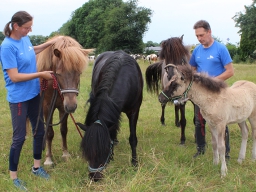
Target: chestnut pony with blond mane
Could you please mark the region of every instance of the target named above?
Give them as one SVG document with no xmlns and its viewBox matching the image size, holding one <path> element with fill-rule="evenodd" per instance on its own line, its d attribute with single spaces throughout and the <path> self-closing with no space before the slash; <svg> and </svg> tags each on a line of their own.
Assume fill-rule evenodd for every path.
<svg viewBox="0 0 256 192">
<path fill-rule="evenodd" d="M 92 49 L 83 49 L 81 45 L 74 39 L 65 35 L 61 38 L 57 36 L 52 38 L 59 38 L 56 42 L 37 55 L 37 65 L 38 71 L 53 71 L 53 80 L 47 81 L 48 85 L 44 85 L 44 89 L 47 89 L 44 91 L 43 104 L 43 111 L 46 124 L 46 130 L 45 137 L 47 150 L 46 153 L 46 161 L 43 163 L 46 165 L 53 165 L 52 156 L 52 152 L 51 148 L 54 135 L 52 120 L 52 116 L 55 109 L 57 108 L 59 112 L 60 122 L 60 129 L 62 138 L 62 142 L 63 158 L 68 158 L 70 155 L 67 149 L 67 130 L 68 132 L 67 123 L 68 115 L 76 110 L 77 106 L 77 97 L 79 90 L 80 76 L 87 66 L 88 64 L 88 54 L 94 50 Z M 56 93 L 56 88 L 52 87 L 56 83 L 58 87 L 58 91 Z M 41 79 L 41 89 L 43 88 L 42 83 L 45 81 Z M 56 100 L 55 102 L 51 102 L 54 96 Z M 55 96 L 54 95 L 55 90 Z"/>
<path fill-rule="evenodd" d="M 165 82 L 163 91 L 159 94 L 159 101 L 164 104 L 170 100 L 190 100 L 194 103 L 199 106 L 202 115 L 210 127 L 212 137 L 213 159 L 213 163 L 218 164 L 221 160 L 221 176 L 226 176 L 227 172 L 227 168 L 225 158 L 225 143 L 224 138 L 226 125 L 229 124 L 238 123 L 242 136 L 241 146 L 238 159 L 238 163 L 242 163 L 245 158 L 248 136 L 248 128 L 246 122 L 247 118 L 251 124 L 253 144 L 252 151 L 252 159 L 256 161 L 256 86 L 253 82 L 242 80 L 235 82 L 231 87 L 227 87 L 226 83 L 220 80 L 216 80 L 204 74 L 200 74 L 193 72 L 191 67 L 188 65 L 181 66 L 169 64 L 165 67 L 166 71 L 164 76 Z"/>
</svg>

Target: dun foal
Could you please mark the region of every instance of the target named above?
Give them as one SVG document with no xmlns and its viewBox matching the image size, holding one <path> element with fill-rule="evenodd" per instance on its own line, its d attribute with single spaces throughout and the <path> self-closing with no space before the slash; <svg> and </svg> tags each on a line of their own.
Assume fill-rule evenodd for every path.
<svg viewBox="0 0 256 192">
<path fill-rule="evenodd" d="M 169 100 L 177 102 L 183 102 L 189 99 L 200 107 L 201 113 L 209 125 L 212 137 L 213 159 L 213 163 L 218 164 L 221 160 L 221 176 L 226 176 L 227 172 L 227 168 L 225 158 L 225 140 L 224 142 L 225 126 L 228 124 L 238 123 L 241 130 L 242 138 L 241 146 L 238 161 L 240 165 L 245 158 L 248 135 L 248 128 L 246 122 L 248 118 L 252 128 L 253 145 L 252 152 L 252 159 L 256 161 L 256 84 L 243 80 L 235 82 L 231 87 L 227 87 L 224 81 L 218 81 L 204 74 L 194 73 L 189 65 L 176 65 L 170 64 L 165 67 L 166 71 L 164 76 L 165 80 L 164 90 L 159 94 L 159 100 L 162 104 L 168 102 Z"/>
</svg>

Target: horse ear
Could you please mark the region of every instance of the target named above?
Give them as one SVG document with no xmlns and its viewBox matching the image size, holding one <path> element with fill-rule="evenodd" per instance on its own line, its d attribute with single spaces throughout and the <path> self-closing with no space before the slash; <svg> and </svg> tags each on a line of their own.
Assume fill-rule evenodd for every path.
<svg viewBox="0 0 256 192">
<path fill-rule="evenodd" d="M 59 58 L 61 57 L 61 53 L 58 49 L 54 49 L 54 55 Z"/>
<path fill-rule="evenodd" d="M 182 65 L 178 65 L 176 68 L 175 74 L 177 74 L 178 78 L 180 78 L 182 81 L 185 80 L 185 75 L 182 69 L 183 69 L 183 66 Z"/>
<path fill-rule="evenodd" d="M 183 38 L 184 34 L 180 37 L 181 41 L 183 41 Z"/>
<path fill-rule="evenodd" d="M 171 79 L 169 81 L 167 85 L 168 88 L 174 80 L 175 81 L 177 78 L 177 76 L 176 75 L 173 75 Z"/>
<path fill-rule="evenodd" d="M 184 73 L 182 71 L 181 76 L 181 80 L 185 80 Z"/>
<path fill-rule="evenodd" d="M 89 53 L 94 53 L 95 49 L 82 49 L 82 51 L 85 55 L 89 55 Z"/>
</svg>

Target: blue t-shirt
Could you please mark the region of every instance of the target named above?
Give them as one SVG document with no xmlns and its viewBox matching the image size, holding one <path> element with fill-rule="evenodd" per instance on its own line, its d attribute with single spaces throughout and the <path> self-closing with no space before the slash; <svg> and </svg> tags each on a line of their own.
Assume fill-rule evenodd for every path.
<svg viewBox="0 0 256 192">
<path fill-rule="evenodd" d="M 37 72 L 36 63 L 36 58 L 34 50 L 32 45 L 28 36 L 24 36 L 19 40 L 15 40 L 9 37 L 5 37 L 5 38 L 1 45 L 0 50 L 0 59 L 5 80 L 6 84 L 7 94 L 7 100 L 12 103 L 16 103 L 26 101 L 33 98 L 39 94 L 40 90 L 39 78 L 34 79 L 26 81 L 16 83 L 12 82 L 6 70 L 8 69 L 17 68 L 18 73 L 33 73 Z"/>
<path fill-rule="evenodd" d="M 203 72 L 208 74 L 209 75 L 214 77 L 219 75 L 223 73 L 226 69 L 225 70 L 224 66 L 232 62 L 231 56 L 230 55 L 225 45 L 222 44 L 216 41 L 214 41 L 214 42 L 210 47 L 206 48 L 204 48 L 201 44 L 195 48 L 192 54 L 190 61 L 191 66 L 195 67 L 197 68 L 197 72 Z"/>
</svg>

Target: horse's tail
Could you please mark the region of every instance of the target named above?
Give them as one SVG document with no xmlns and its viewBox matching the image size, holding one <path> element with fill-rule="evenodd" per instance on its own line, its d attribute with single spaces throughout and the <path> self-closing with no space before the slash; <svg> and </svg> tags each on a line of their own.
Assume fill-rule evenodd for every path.
<svg viewBox="0 0 256 192">
<path fill-rule="evenodd" d="M 97 166 L 105 162 L 109 154 L 110 148 L 110 137 L 109 133 L 108 128 L 104 126 L 99 122 L 97 124 L 96 122 L 91 125 L 87 127 L 86 131 L 81 143 L 82 154 L 85 159 L 91 164 L 91 163 Z M 93 167 L 96 168 L 98 167 Z"/>
<path fill-rule="evenodd" d="M 148 66 L 145 73 L 146 82 L 147 86 L 147 90 L 150 92 L 158 93 L 159 92 L 160 82 L 161 84 L 162 67 L 163 61 L 159 61 L 159 62 L 154 63 Z"/>
</svg>

